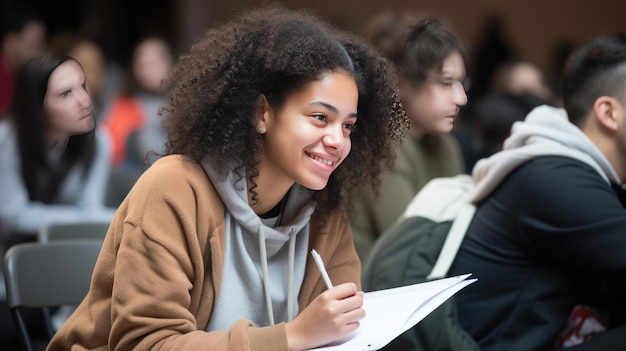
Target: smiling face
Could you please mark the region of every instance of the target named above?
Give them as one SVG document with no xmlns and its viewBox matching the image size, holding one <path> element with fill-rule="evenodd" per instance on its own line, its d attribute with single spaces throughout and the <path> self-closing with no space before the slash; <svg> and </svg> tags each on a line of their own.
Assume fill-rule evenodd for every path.
<svg viewBox="0 0 626 351">
<path fill-rule="evenodd" d="M 46 114 L 47 122 L 47 134 L 49 141 L 54 143 L 63 141 L 74 135 L 84 134 L 89 132 L 94 128 L 95 124 L 92 111 L 92 101 L 86 89 L 85 76 L 81 67 L 76 61 L 68 60 L 56 68 L 52 73 L 48 81 L 48 87 L 44 99 L 44 110 Z"/>
<path fill-rule="evenodd" d="M 467 103 L 467 98 L 464 86 L 466 75 L 464 62 L 462 56 L 455 51 L 444 60 L 441 72 L 431 71 L 425 81 L 417 85 L 402 79 L 400 87 L 400 94 L 403 105 L 412 122 L 411 133 L 415 136 L 420 136 L 426 134 L 442 134 L 450 132 L 461 107 Z"/>
<path fill-rule="evenodd" d="M 324 75 L 320 80 L 311 82 L 303 89 L 291 94 L 279 110 L 273 109 L 266 104 L 259 122 L 260 132 L 265 134 L 263 142 L 263 153 L 258 168 L 259 172 L 258 183 L 281 193 L 289 188 L 294 182 L 313 190 L 320 190 L 325 187 L 331 174 L 347 156 L 351 148 L 350 134 L 357 120 L 358 89 L 354 77 L 342 72 L 335 72 Z"/>
</svg>

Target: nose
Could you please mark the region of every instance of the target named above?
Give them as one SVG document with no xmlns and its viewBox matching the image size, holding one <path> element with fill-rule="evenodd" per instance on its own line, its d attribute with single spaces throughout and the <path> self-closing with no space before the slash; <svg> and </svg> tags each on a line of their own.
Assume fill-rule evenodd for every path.
<svg viewBox="0 0 626 351">
<path fill-rule="evenodd" d="M 325 134 L 322 140 L 323 144 L 328 147 L 332 147 L 333 148 L 342 151 L 346 144 L 346 137 L 344 133 L 343 125 L 329 125 L 325 130 Z"/>
<path fill-rule="evenodd" d="M 77 103 L 78 103 L 81 109 L 87 108 L 91 107 L 92 103 L 92 101 L 91 97 L 88 92 L 84 89 L 83 89 L 78 93 L 76 95 Z"/>
<path fill-rule="evenodd" d="M 458 106 L 463 106 L 467 104 L 468 100 L 466 92 L 464 86 L 459 81 L 458 84 L 455 84 L 455 88 L 453 93 L 453 97 L 454 103 Z"/>
</svg>

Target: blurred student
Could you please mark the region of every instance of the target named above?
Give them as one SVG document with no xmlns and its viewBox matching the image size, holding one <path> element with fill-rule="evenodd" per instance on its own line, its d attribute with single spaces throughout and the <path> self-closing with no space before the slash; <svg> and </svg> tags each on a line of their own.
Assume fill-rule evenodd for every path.
<svg viewBox="0 0 626 351">
<path fill-rule="evenodd" d="M 44 224 L 91 220 L 110 220 L 113 211 L 102 206 L 109 167 L 107 162 L 108 150 L 106 138 L 96 135 L 92 101 L 86 89 L 85 75 L 79 63 L 70 57 L 58 57 L 40 56 L 29 61 L 17 78 L 15 92 L 9 119 L 0 123 L 0 192 L 8 201 L 0 201 L 0 233 L 6 238 L 13 234 L 33 234 Z"/>
<path fill-rule="evenodd" d="M 167 103 L 167 94 L 170 88 L 165 82 L 171 72 L 173 64 L 173 56 L 169 46 L 161 37 L 150 36 L 139 40 L 134 49 L 130 65 L 127 69 L 125 79 L 119 92 L 113 96 L 106 114 L 101 120 L 100 124 L 110 137 L 111 143 L 111 154 L 110 161 L 112 169 L 106 203 L 112 206 L 119 206 L 139 177 L 158 157 L 164 153 L 167 136 L 163 124 L 163 108 Z"/>
<path fill-rule="evenodd" d="M 557 350 L 566 347 L 572 351 L 595 350 L 623 350 L 626 340 L 626 231 L 626 194 L 624 187 L 626 178 L 626 35 L 614 35 L 597 38 L 573 53 L 566 65 L 563 84 L 564 110 L 548 106 L 537 107 L 521 122 L 515 123 L 502 151 L 478 162 L 473 171 L 477 189 L 472 201 L 477 204 L 477 210 L 448 275 L 472 272 L 480 282 L 456 295 L 459 321 L 484 350 Z"/>
<path fill-rule="evenodd" d="M 381 169 L 380 162 L 392 158 L 392 144 L 405 133 L 409 122 L 396 100 L 394 75 L 387 62 L 357 38 L 336 30 L 306 14 L 272 6 L 250 12 L 226 24 L 209 30 L 176 65 L 172 78 L 174 88 L 166 121 L 168 132 L 167 153 L 146 170 L 122 204 L 107 235 L 87 297 L 50 343 L 48 350 L 92 349 L 159 350 L 306 350 L 342 339 L 358 328 L 364 314 L 360 278 L 360 263 L 353 246 L 349 222 L 344 208 L 363 185 L 377 179 Z M 333 287 L 326 287 L 310 253 L 315 248 L 325 262 Z"/>
<path fill-rule="evenodd" d="M 18 71 L 25 62 L 44 51 L 46 43 L 46 26 L 41 19 L 32 14 L 18 11 L 3 14 L 0 24 L 0 119 L 4 118 L 12 99 L 15 82 L 15 77 Z"/>
<path fill-rule="evenodd" d="M 465 47 L 459 38 L 448 26 L 437 20 L 429 18 L 418 20 L 411 16 L 395 19 L 400 22 L 392 27 L 388 23 L 385 28 L 393 33 L 384 35 L 385 40 L 377 39 L 386 48 L 386 55 L 394 65 L 399 77 L 399 95 L 403 106 L 411 121 L 411 128 L 408 136 L 396 150 L 397 155 L 392 171 L 383 174 L 379 198 L 371 193 L 364 193 L 357 205 L 356 220 L 352 227 L 355 243 L 360 257 L 364 260 L 375 240 L 398 218 L 414 196 L 432 178 L 444 176 L 452 176 L 465 172 L 461 151 L 456 139 L 448 134 L 452 129 L 461 107 L 467 103 L 465 62 L 466 58 Z"/>
<path fill-rule="evenodd" d="M 145 167 L 156 160 L 153 156 L 164 153 L 164 146 L 167 136 L 162 124 L 163 117 L 160 110 L 166 105 L 169 86 L 163 83 L 171 72 L 174 58 L 168 43 L 161 38 L 151 36 L 140 40 L 135 47 L 132 57 L 130 70 L 124 90 L 114 98 L 107 113 L 102 122 L 104 129 L 108 132 L 112 142 L 111 162 L 115 169 L 123 169 L 143 171 Z"/>
<path fill-rule="evenodd" d="M 501 64 L 496 70 L 489 85 L 489 90 L 480 96 L 476 96 L 476 100 L 471 108 L 471 115 L 465 115 L 471 123 L 466 124 L 462 130 L 457 129 L 455 134 L 461 145 L 466 171 L 470 174 L 477 161 L 500 150 L 503 142 L 509 134 L 509 130 L 513 122 L 521 120 L 535 107 L 544 104 L 556 106 L 558 102 L 553 91 L 549 86 L 544 73 L 538 66 L 528 61 L 520 60 L 512 60 Z"/>
<path fill-rule="evenodd" d="M 491 85 L 490 93 L 503 93 L 518 96 L 526 94 L 530 94 L 551 104 L 555 104 L 555 96 L 548 84 L 545 74 L 538 66 L 531 62 L 519 60 L 503 63 L 495 72 Z"/>
<path fill-rule="evenodd" d="M 48 224 L 91 221 L 106 222 L 111 220 L 115 210 L 103 207 L 105 188 L 109 172 L 107 140 L 96 135 L 91 99 L 86 90 L 85 75 L 79 63 L 70 57 L 37 56 L 29 61 L 21 70 L 17 77 L 13 101 L 8 118 L 0 122 L 0 225 L 0 255 L 15 243 L 34 240 L 38 229 Z M 4 276 L 0 268 L 0 300 L 5 301 Z"/>
</svg>

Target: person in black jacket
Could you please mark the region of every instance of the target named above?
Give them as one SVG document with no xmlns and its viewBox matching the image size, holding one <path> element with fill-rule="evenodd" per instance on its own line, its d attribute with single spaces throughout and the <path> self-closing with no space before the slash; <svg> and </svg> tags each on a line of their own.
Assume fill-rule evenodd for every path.
<svg viewBox="0 0 626 351">
<path fill-rule="evenodd" d="M 448 275 L 471 272 L 480 280 L 459 293 L 456 300 L 461 324 L 484 350 L 552 350 L 570 346 L 570 351 L 623 349 L 626 338 L 626 325 L 624 320 L 626 283 L 626 202 L 623 185 L 626 180 L 626 44 L 626 35 L 617 34 L 597 38 L 574 52 L 567 62 L 563 84 L 565 110 L 547 106 L 536 107 L 523 121 L 515 123 L 502 151 L 479 161 L 472 172 L 477 188 L 472 201 L 479 207 Z"/>
</svg>

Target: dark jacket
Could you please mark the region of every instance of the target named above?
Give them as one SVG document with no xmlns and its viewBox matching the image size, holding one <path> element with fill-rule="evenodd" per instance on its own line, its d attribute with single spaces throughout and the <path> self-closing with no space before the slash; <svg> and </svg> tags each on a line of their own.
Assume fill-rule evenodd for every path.
<svg viewBox="0 0 626 351">
<path fill-rule="evenodd" d="M 619 180 L 608 162 L 591 141 L 577 128 L 569 123 L 563 113 L 543 107 L 531 113 L 526 122 L 516 125 L 504 151 L 478 165 L 473 171 L 480 192 L 474 200 L 479 205 L 449 275 L 471 272 L 480 280 L 459 293 L 456 299 L 460 323 L 478 342 L 483 350 L 549 350 L 564 327 L 570 313 L 577 303 L 599 308 L 613 313 L 624 310 L 624 300 L 626 269 L 626 212 L 620 199 Z"/>
</svg>

